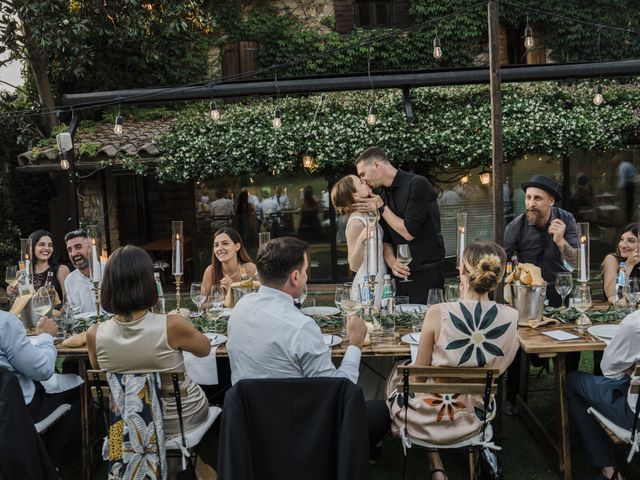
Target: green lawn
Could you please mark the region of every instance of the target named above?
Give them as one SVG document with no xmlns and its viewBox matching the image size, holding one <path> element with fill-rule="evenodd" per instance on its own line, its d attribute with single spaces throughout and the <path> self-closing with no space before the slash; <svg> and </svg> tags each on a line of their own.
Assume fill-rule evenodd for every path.
<svg viewBox="0 0 640 480">
<path fill-rule="evenodd" d="M 502 438 L 499 442 L 503 449 L 501 453 L 506 480 L 559 480 L 555 467 L 518 418 L 504 416 Z M 553 374 L 544 373 L 537 379 L 538 369 L 532 369 L 532 374 L 530 390 L 531 402 L 536 407 L 536 411 L 547 424 L 553 426 L 555 407 L 555 393 L 553 389 Z M 403 459 L 400 441 L 390 438 L 385 441 L 384 449 L 377 463 L 372 466 L 372 480 L 401 480 Z M 413 448 L 407 453 L 408 479 L 429 479 L 424 449 Z M 450 480 L 467 478 L 467 458 L 464 452 L 449 452 L 442 455 Z M 199 452 L 206 462 L 214 466 L 217 464 L 218 420 L 214 427 L 204 438 Z M 80 478 L 80 445 L 78 436 L 69 451 L 65 473 L 65 479 Z M 581 454 L 581 445 L 577 432 L 572 429 L 571 435 L 574 471 L 593 473 L 595 478 L 596 471 L 587 464 Z M 623 473 L 627 479 L 640 479 L 640 456 L 636 456 L 633 465 L 623 465 Z M 592 354 L 582 354 L 581 371 L 592 371 Z M 616 447 L 616 458 L 620 460 L 626 457 L 628 450 L 626 446 Z M 96 474 L 95 478 L 106 479 L 106 467 L 103 465 Z M 95 421 L 100 421 L 98 416 Z"/>
</svg>

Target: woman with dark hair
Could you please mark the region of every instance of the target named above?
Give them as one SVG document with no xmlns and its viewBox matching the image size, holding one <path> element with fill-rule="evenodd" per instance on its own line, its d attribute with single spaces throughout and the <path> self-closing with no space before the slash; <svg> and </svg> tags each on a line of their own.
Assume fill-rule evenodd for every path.
<svg viewBox="0 0 640 480">
<path fill-rule="evenodd" d="M 220 285 L 227 291 L 232 283 L 253 277 L 256 273 L 256 267 L 243 244 L 242 240 L 238 232 L 234 229 L 230 227 L 224 227 L 217 230 L 213 235 L 212 262 L 206 269 L 203 275 L 202 282 L 202 288 L 204 293 L 209 294 L 213 285 Z"/>
<path fill-rule="evenodd" d="M 616 297 L 616 280 L 619 270 L 620 263 L 624 262 L 626 278 L 636 277 L 640 278 L 640 225 L 636 223 L 631 223 L 624 227 L 618 241 L 616 252 L 610 253 L 605 257 L 602 264 L 603 272 L 603 283 L 605 296 L 609 303 L 615 303 Z"/>
<path fill-rule="evenodd" d="M 494 242 L 484 241 L 475 241 L 470 243 L 464 251 L 460 273 L 460 301 L 432 305 L 426 312 L 421 331 L 415 366 L 453 367 L 482 367 L 499 369 L 501 373 L 505 371 L 515 357 L 518 347 L 517 331 L 518 312 L 508 305 L 500 305 L 489 299 L 489 292 L 495 290 L 504 275 L 506 260 L 505 250 Z M 450 444 L 480 433 L 483 423 L 477 411 L 482 411 L 484 406 L 482 397 L 462 393 L 450 401 L 433 394 L 417 394 L 416 402 L 426 405 L 420 416 L 420 425 L 407 425 L 408 432 L 422 432 L 421 439 L 431 443 Z M 437 451 L 428 451 L 428 458 L 432 480 L 443 480 L 447 478 L 442 461 Z M 389 402 L 393 420 L 393 430 L 396 435 L 404 424 L 404 411 L 395 400 L 390 398 Z"/>
<path fill-rule="evenodd" d="M 152 261 L 147 252 L 138 247 L 129 245 L 118 249 L 110 256 L 105 268 L 101 288 L 100 297 L 103 309 L 108 312 L 114 314 L 113 318 L 92 326 L 87 333 L 87 347 L 92 367 L 114 373 L 146 373 L 163 371 L 185 372 L 183 350 L 202 358 L 210 353 L 210 340 L 196 329 L 187 319 L 177 315 L 161 315 L 149 311 L 157 303 L 158 297 L 154 278 Z M 208 413 L 208 401 L 202 389 L 186 376 L 181 385 L 187 392 L 182 399 L 183 418 L 185 431 L 192 430 L 206 421 Z M 165 437 L 171 437 L 180 433 L 175 401 L 168 398 L 163 411 Z"/>
<path fill-rule="evenodd" d="M 29 237 L 32 243 L 32 250 L 31 255 L 34 260 L 33 267 L 33 284 L 36 291 L 45 284 L 49 272 L 53 272 L 53 277 L 52 284 L 58 295 L 61 302 L 65 293 L 64 286 L 64 281 L 66 277 L 70 272 L 68 267 L 59 263 L 53 258 L 54 250 L 53 237 L 51 233 L 44 229 L 40 229 L 31 233 Z M 9 286 L 6 293 L 10 296 L 14 296 L 18 293 L 16 287 Z"/>
</svg>

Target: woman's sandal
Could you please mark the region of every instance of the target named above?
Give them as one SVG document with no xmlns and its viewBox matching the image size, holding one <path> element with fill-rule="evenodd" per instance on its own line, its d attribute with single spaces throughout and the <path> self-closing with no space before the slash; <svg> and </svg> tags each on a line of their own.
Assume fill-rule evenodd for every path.
<svg viewBox="0 0 640 480">
<path fill-rule="evenodd" d="M 433 469 L 431 472 L 430 478 L 433 479 L 433 475 L 436 473 L 442 473 L 444 476 L 446 480 L 448 480 L 448 477 L 446 473 L 443 469 L 435 468 L 437 469 Z"/>
</svg>

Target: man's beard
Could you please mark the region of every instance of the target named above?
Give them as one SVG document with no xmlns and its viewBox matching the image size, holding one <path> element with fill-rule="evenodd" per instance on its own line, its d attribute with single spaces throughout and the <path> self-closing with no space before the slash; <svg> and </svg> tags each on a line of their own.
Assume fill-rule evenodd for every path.
<svg viewBox="0 0 640 480">
<path fill-rule="evenodd" d="M 82 270 L 83 270 L 89 267 L 89 259 L 83 256 L 81 260 L 74 260 L 73 262 L 77 269 Z"/>
<path fill-rule="evenodd" d="M 527 210 L 526 215 L 526 217 L 529 223 L 532 223 L 538 225 L 543 225 L 544 221 L 542 217 L 542 213 L 538 210 Z"/>
</svg>

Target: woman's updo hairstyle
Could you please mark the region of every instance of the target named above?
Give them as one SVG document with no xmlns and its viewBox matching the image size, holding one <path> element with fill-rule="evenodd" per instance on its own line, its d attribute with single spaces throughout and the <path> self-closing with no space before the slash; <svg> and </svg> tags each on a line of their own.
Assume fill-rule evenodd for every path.
<svg viewBox="0 0 640 480">
<path fill-rule="evenodd" d="M 469 283 L 470 288 L 479 294 L 484 294 L 496 289 L 504 274 L 506 262 L 506 252 L 501 246 L 493 242 L 487 241 L 473 241 L 464 249 L 463 261 L 468 271 Z"/>
</svg>

